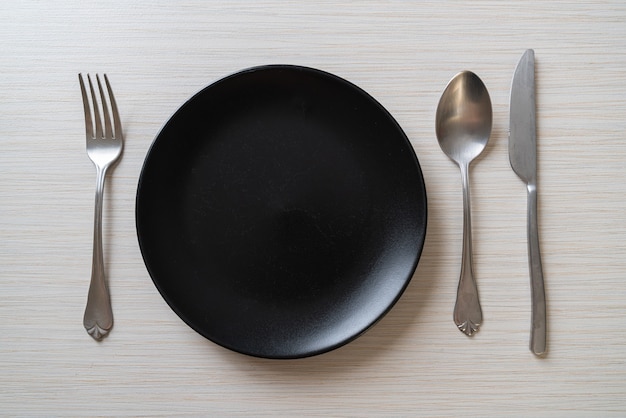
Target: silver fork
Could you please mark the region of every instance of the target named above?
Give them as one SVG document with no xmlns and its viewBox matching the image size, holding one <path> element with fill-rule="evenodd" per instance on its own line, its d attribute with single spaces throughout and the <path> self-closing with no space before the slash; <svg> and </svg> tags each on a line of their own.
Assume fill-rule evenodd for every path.
<svg viewBox="0 0 626 418">
<path fill-rule="evenodd" d="M 108 78 L 104 75 L 110 108 L 110 113 L 105 94 L 98 75 L 96 77 L 104 120 L 104 131 L 97 98 L 91 78 L 87 75 L 91 100 L 91 108 L 87 90 L 81 73 L 79 79 L 84 107 L 86 131 L 86 142 L 87 154 L 95 166 L 97 175 L 95 199 L 92 271 L 87 303 L 83 320 L 84 327 L 94 339 L 100 340 L 108 334 L 114 324 L 109 292 L 105 277 L 103 257 L 102 238 L 102 217 L 103 197 L 105 177 L 108 169 L 121 155 L 123 147 L 123 142 L 121 124 L 116 103 Z M 114 120 L 112 126 L 110 114 Z"/>
</svg>

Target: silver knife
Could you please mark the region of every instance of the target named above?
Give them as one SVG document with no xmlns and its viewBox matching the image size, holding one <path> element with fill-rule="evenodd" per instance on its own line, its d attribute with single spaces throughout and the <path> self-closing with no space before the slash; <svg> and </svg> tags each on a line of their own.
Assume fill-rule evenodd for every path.
<svg viewBox="0 0 626 418">
<path fill-rule="evenodd" d="M 510 101 L 509 157 L 511 165 L 516 174 L 526 183 L 528 192 L 527 202 L 528 208 L 527 234 L 532 306 L 530 349 L 536 356 L 543 356 L 546 352 L 547 328 L 545 291 L 539 243 L 537 211 L 537 148 L 536 125 L 535 78 L 535 67 L 534 50 L 528 49 L 517 64 L 512 83 Z"/>
</svg>

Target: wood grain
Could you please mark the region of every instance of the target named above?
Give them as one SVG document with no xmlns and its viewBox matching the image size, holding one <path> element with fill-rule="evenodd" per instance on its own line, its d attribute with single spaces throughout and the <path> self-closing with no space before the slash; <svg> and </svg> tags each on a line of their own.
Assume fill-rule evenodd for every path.
<svg viewBox="0 0 626 418">
<path fill-rule="evenodd" d="M 619 1 L 434 2 L 234 1 L 225 2 L 132 0 L 47 2 L 7 0 L 0 4 L 0 147 L 0 414 L 11 416 L 345 416 L 624 416 L 626 412 L 626 167 L 626 3 Z M 212 81 L 243 68 L 268 63 L 304 64 L 336 73 L 368 91 L 394 115 L 411 140 L 424 171 L 429 199 L 429 222 L 426 246 L 413 281 L 395 308 L 368 333 L 345 347 L 318 357 L 294 361 L 270 361 L 244 357 L 213 345 L 185 326 L 166 305 L 149 278 L 139 252 L 134 229 L 134 195 L 144 156 L 161 126 L 186 99 Z M 449 79 L 464 68 L 476 72 L 489 88 L 494 109 L 494 130 L 487 150 L 472 167 L 472 184 L 475 267 L 485 321 L 479 333 L 470 340 L 457 330 L 451 319 L 460 264 L 462 208 L 459 170 L 441 153 L 434 135 L 434 114 L 439 97 Z M 77 72 L 107 72 L 115 91 L 126 135 L 125 155 L 108 180 L 105 201 L 105 253 L 116 323 L 110 336 L 99 345 L 84 332 L 81 323 L 90 274 L 94 171 L 85 154 Z M 549 317 L 549 356 L 537 360 L 528 350 L 530 297 L 526 250 L 526 198 L 524 186 L 510 169 L 507 152 L 508 96 L 514 67 L 525 48 L 535 48 L 537 62 L 539 149 L 539 218 Z"/>
</svg>

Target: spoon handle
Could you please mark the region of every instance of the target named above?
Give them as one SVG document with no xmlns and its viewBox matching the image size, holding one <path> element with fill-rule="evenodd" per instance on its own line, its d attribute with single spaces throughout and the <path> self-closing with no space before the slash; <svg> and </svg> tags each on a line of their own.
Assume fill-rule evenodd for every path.
<svg viewBox="0 0 626 418">
<path fill-rule="evenodd" d="M 460 164 L 461 173 L 463 188 L 463 205 L 464 209 L 463 224 L 463 241 L 461 270 L 456 302 L 454 309 L 454 321 L 460 331 L 470 336 L 477 332 L 482 322 L 482 312 L 479 300 L 477 286 L 473 276 L 471 211 L 469 183 L 469 168 L 468 164 Z"/>
<path fill-rule="evenodd" d="M 528 249 L 532 304 L 531 323 L 530 350 L 537 356 L 545 355 L 546 349 L 547 332 L 546 317 L 546 301 L 538 232 L 537 199 L 537 188 L 535 184 L 528 183 Z"/>
</svg>

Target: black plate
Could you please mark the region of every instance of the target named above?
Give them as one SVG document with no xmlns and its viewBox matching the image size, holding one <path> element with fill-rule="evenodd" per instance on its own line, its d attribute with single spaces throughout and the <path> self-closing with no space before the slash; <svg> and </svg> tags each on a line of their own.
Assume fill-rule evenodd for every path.
<svg viewBox="0 0 626 418">
<path fill-rule="evenodd" d="M 337 76 L 310 68 L 282 65 L 255 67 L 218 80 L 194 96 L 171 117 L 156 138 L 146 158 L 139 181 L 136 204 L 136 224 L 141 251 L 151 277 L 167 303 L 189 326 L 213 342 L 242 353 L 267 358 L 300 358 L 325 352 L 351 341 L 380 319 L 398 300 L 414 273 L 425 240 L 427 212 L 426 193 L 421 170 L 410 142 L 392 116 L 366 92 Z"/>
</svg>

